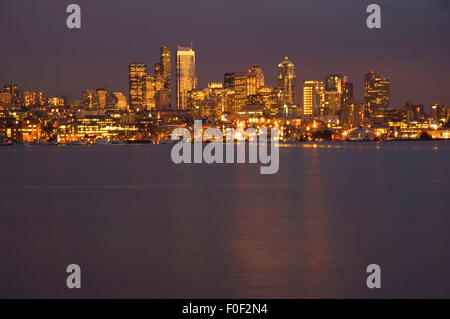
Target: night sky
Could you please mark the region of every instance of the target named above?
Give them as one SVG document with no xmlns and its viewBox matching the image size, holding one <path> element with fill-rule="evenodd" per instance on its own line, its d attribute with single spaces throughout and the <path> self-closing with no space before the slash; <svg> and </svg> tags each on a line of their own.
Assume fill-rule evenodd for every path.
<svg viewBox="0 0 450 319">
<path fill-rule="evenodd" d="M 152 68 L 159 59 L 159 46 L 165 42 L 174 48 L 178 45 L 188 45 L 192 40 L 197 54 L 197 72 L 200 87 L 206 86 L 208 82 L 222 81 L 224 72 L 245 70 L 249 64 L 259 63 L 265 71 L 266 83 L 275 85 L 276 66 L 286 55 L 295 63 L 299 88 L 302 80 L 319 80 L 329 73 L 346 73 L 354 83 L 356 100 L 362 101 L 362 85 L 364 73 L 371 69 L 391 79 L 392 106 L 399 107 L 407 101 L 429 107 L 432 103 L 450 104 L 450 0 L 190 0 L 123 0 L 0 0 L 0 84 L 17 83 L 23 89 L 47 91 L 49 95 L 67 94 L 71 99 L 78 98 L 83 89 L 108 86 L 112 90 L 127 92 L 127 63 L 134 60 L 146 62 Z M 69 30 L 66 26 L 66 6 L 71 3 L 80 4 L 82 11 L 82 30 Z M 378 3 L 382 9 L 382 30 L 368 29 L 365 22 L 367 17 L 366 8 L 369 3 Z"/>
</svg>

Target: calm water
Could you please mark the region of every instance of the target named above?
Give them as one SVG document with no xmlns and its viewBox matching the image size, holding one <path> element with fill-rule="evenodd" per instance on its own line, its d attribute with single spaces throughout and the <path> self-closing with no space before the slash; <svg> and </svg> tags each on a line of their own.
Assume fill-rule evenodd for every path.
<svg viewBox="0 0 450 319">
<path fill-rule="evenodd" d="M 154 298 L 239 298 L 450 297 L 450 242 L 449 177 L 450 142 L 395 142 L 389 143 L 302 144 L 280 149 L 280 172 L 272 177 L 259 175 L 259 165 L 175 165 L 170 161 L 170 145 L 146 145 L 78 147 L 0 147 L 0 297 L 131 297 Z M 70 291 L 65 286 L 67 265 L 73 263 L 82 266 L 82 290 Z M 375 291 L 366 289 L 366 266 L 373 263 L 382 266 L 382 289 Z"/>
</svg>

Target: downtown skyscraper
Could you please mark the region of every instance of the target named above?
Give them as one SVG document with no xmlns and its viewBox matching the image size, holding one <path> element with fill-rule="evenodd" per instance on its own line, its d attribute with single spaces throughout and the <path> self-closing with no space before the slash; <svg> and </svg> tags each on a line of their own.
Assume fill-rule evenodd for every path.
<svg viewBox="0 0 450 319">
<path fill-rule="evenodd" d="M 147 65 L 143 63 L 129 63 L 129 104 L 132 110 L 141 110 L 145 108 L 147 104 L 146 97 L 147 73 Z"/>
<path fill-rule="evenodd" d="M 349 82 L 347 75 L 339 74 L 331 74 L 324 78 L 324 103 L 325 113 L 332 115 L 338 115 L 342 109 L 344 105 L 352 104 L 353 98 L 353 83 Z"/>
<path fill-rule="evenodd" d="M 280 104 L 285 105 L 297 105 L 297 89 L 296 80 L 295 65 L 286 57 L 278 66 L 278 72 L 277 85 L 279 97 Z"/>
<path fill-rule="evenodd" d="M 196 61 L 195 56 L 195 51 L 190 47 L 183 47 L 179 46 L 177 49 L 176 73 L 177 81 L 177 107 L 179 110 L 183 110 L 187 109 L 187 100 L 188 92 L 196 88 L 196 78 L 195 65 Z"/>
<path fill-rule="evenodd" d="M 161 73 L 163 80 L 164 85 L 164 89 L 167 90 L 168 98 L 169 101 L 171 101 L 171 91 L 172 93 L 171 86 L 171 51 L 170 46 L 163 44 L 161 47 L 160 51 L 161 57 Z"/>
<path fill-rule="evenodd" d="M 324 81 L 304 81 L 303 90 L 303 115 L 307 117 L 319 116 L 320 112 L 320 108 L 324 105 Z"/>
<path fill-rule="evenodd" d="M 371 114 L 381 111 L 388 108 L 390 103 L 390 79 L 381 76 L 376 74 L 373 70 L 365 74 L 364 91 L 364 105 L 366 110 Z"/>
</svg>

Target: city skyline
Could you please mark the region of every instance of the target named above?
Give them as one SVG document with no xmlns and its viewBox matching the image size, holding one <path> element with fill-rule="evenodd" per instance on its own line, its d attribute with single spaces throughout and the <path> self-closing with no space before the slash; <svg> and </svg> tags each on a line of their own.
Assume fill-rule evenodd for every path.
<svg viewBox="0 0 450 319">
<path fill-rule="evenodd" d="M 370 30 L 365 27 L 365 2 L 343 1 L 338 4 L 326 0 L 315 7 L 284 1 L 275 7 L 269 0 L 256 7 L 249 2 L 242 3 L 234 26 L 224 18 L 229 17 L 235 3 L 207 5 L 204 13 L 197 10 L 206 4 L 201 1 L 193 1 L 183 6 L 184 12 L 171 18 L 170 4 L 156 2 L 151 5 L 138 1 L 129 2 L 142 10 L 135 19 L 123 9 L 124 4 L 99 1 L 95 3 L 78 1 L 83 10 L 83 28 L 79 31 L 69 32 L 62 22 L 65 4 L 50 3 L 44 7 L 49 16 L 62 15 L 60 19 L 38 19 L 42 10 L 38 4 L 30 3 L 32 14 L 14 10 L 16 3 L 1 4 L 2 12 L 8 12 L 8 16 L 2 16 L 0 26 L 11 31 L 4 35 L 4 47 L 0 55 L 2 63 L 1 83 L 16 83 L 31 90 L 43 90 L 54 96 L 66 94 L 72 99 L 78 97 L 83 90 L 96 87 L 101 88 L 108 84 L 115 91 L 127 92 L 126 69 L 123 64 L 129 61 L 144 61 L 152 68 L 152 62 L 159 60 L 158 49 L 163 42 L 173 47 L 193 41 L 197 54 L 199 87 L 206 87 L 207 83 L 222 81 L 223 73 L 242 70 L 253 64 L 259 64 L 265 70 L 266 84 L 276 86 L 277 65 L 285 55 L 296 65 L 298 98 L 301 102 L 301 83 L 306 80 L 322 80 L 323 76 L 332 73 L 347 74 L 354 84 L 355 100 L 362 101 L 364 74 L 372 69 L 392 79 L 391 105 L 397 109 L 407 102 L 425 105 L 427 111 L 433 103 L 449 104 L 448 82 L 443 71 L 449 66 L 448 22 L 442 10 L 449 2 L 415 3 L 413 9 L 400 10 L 401 2 L 378 1 L 383 9 L 383 27 L 379 30 Z M 202 26 L 218 19 L 219 30 L 215 27 L 210 30 Z M 272 17 L 274 22 L 265 27 L 263 16 Z M 122 18 L 121 24 L 116 26 L 113 18 L 115 14 Z M 428 24 L 426 30 L 414 22 L 418 20 Z M 291 27 L 290 38 L 280 30 Z M 232 31 L 233 37 L 223 41 L 224 34 Z M 245 22 L 238 17 L 253 12 Z M 41 28 L 29 27 L 38 22 Z M 160 13 L 159 17 L 153 16 L 155 11 Z"/>
<path fill-rule="evenodd" d="M 155 110 L 155 102 L 159 93 L 164 92 L 163 104 L 165 109 L 187 109 L 187 102 L 186 97 L 189 92 L 195 90 L 207 89 L 211 84 L 222 83 L 224 88 L 227 88 L 227 77 L 240 77 L 245 89 L 242 93 L 243 102 L 241 106 L 246 104 L 246 97 L 258 93 L 261 87 L 272 88 L 281 94 L 278 99 L 280 104 L 298 105 L 306 110 L 303 115 L 313 115 L 311 102 L 305 103 L 305 93 L 308 94 L 307 101 L 313 93 L 304 91 L 313 83 L 322 85 L 321 94 L 325 94 L 325 100 L 327 100 L 327 92 L 339 91 L 347 100 L 344 104 L 355 102 L 372 108 L 368 100 L 376 98 L 377 94 L 386 94 L 387 100 L 378 105 L 384 108 L 401 109 L 410 104 L 424 106 L 424 111 L 431 112 L 434 105 L 447 105 L 438 100 L 430 105 L 417 103 L 409 98 L 400 105 L 392 105 L 391 100 L 391 78 L 371 69 L 364 72 L 364 79 L 359 83 L 350 78 L 347 74 L 330 73 L 314 79 L 298 80 L 296 74 L 296 65 L 290 61 L 286 55 L 281 62 L 277 64 L 277 78 L 264 82 L 267 78 L 265 69 L 258 64 L 249 65 L 245 72 L 224 72 L 222 79 L 217 81 L 213 80 L 207 82 L 206 86 L 199 86 L 196 65 L 196 52 L 191 41 L 190 47 L 177 45 L 174 49 L 175 62 L 171 63 L 172 47 L 162 42 L 160 48 L 160 62 L 153 63 L 146 61 L 128 61 L 128 89 L 123 91 L 111 87 L 107 81 L 104 86 L 95 84 L 91 87 L 84 87 L 77 96 L 70 96 L 66 93 L 53 95 L 44 90 L 37 90 L 24 87 L 19 83 L 12 82 L 0 83 L 4 89 L 8 86 L 17 86 L 20 91 L 44 93 L 45 97 L 64 98 L 69 102 L 78 101 L 83 102 L 84 94 L 91 91 L 105 91 L 105 92 L 126 94 L 128 103 L 131 109 L 135 109 L 144 105 Z M 367 97 L 368 82 L 382 87 L 382 93 L 375 91 L 375 97 Z M 184 78 L 180 81 L 190 84 L 183 90 L 184 102 L 178 100 L 180 85 L 179 78 Z M 253 75 L 255 83 L 249 86 L 254 88 L 255 92 L 247 92 L 249 84 L 246 79 L 249 74 Z M 137 88 L 141 93 L 140 101 L 134 102 Z M 362 92 L 354 92 L 354 82 L 361 87 Z M 194 59 L 191 61 L 182 61 L 178 59 L 189 57 Z M 151 86 L 153 93 L 152 98 L 147 97 Z M 179 75 L 181 68 L 187 74 Z M 171 98 L 171 93 L 174 89 L 176 95 Z M 176 78 L 176 83 L 171 82 L 172 77 Z M 337 107 L 341 109 L 342 100 Z M 275 85 L 268 85 L 267 82 L 271 83 L 275 82 Z M 237 89 L 236 94 L 240 95 Z"/>
</svg>

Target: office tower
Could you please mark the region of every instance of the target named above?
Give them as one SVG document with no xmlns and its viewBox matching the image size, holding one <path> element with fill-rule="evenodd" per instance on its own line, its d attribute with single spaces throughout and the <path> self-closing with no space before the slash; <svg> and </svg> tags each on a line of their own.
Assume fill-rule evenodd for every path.
<svg viewBox="0 0 450 319">
<path fill-rule="evenodd" d="M 146 94 L 147 72 L 147 68 L 146 64 L 142 63 L 129 63 L 129 104 L 132 110 L 141 110 L 145 108 L 146 104 Z"/>
<path fill-rule="evenodd" d="M 407 119 L 408 122 L 415 121 L 424 120 L 425 118 L 424 106 L 422 105 L 413 105 L 408 102 L 405 104 L 405 108 Z"/>
<path fill-rule="evenodd" d="M 36 92 L 28 91 L 21 91 L 20 98 L 20 100 L 23 106 L 27 108 L 37 105 L 37 94 Z"/>
<path fill-rule="evenodd" d="M 235 90 L 234 89 L 234 79 L 235 73 L 233 72 L 226 72 L 228 73 L 224 73 L 224 88 L 229 89 Z"/>
<path fill-rule="evenodd" d="M 434 121 L 439 122 L 446 122 L 447 118 L 447 110 L 445 106 L 444 105 L 434 104 L 431 109 L 431 117 Z"/>
<path fill-rule="evenodd" d="M 278 66 L 278 73 L 277 86 L 279 93 L 279 103 L 282 105 L 297 105 L 297 89 L 296 82 L 295 65 L 286 57 Z"/>
<path fill-rule="evenodd" d="M 82 92 L 82 106 L 86 109 L 105 109 L 107 105 L 107 91 L 104 89 L 98 89 L 96 90 L 86 90 Z M 54 106 L 55 106 L 55 100 L 51 103 L 50 102 L 48 103 Z"/>
<path fill-rule="evenodd" d="M 9 84 L 4 86 L 4 92 L 9 93 L 11 97 L 11 102 L 12 106 L 19 106 L 20 102 L 20 93 L 18 85 Z"/>
<path fill-rule="evenodd" d="M 389 107 L 390 99 L 390 79 L 382 77 L 379 75 L 374 73 L 374 71 L 370 71 L 369 73 L 365 74 L 364 95 L 364 102 L 366 110 L 371 114 L 380 110 L 381 111 Z"/>
<path fill-rule="evenodd" d="M 352 104 L 354 99 L 353 90 L 353 83 L 351 82 L 344 82 L 342 85 L 342 105 L 347 105 Z"/>
<path fill-rule="evenodd" d="M 171 93 L 172 92 L 171 85 L 171 53 L 170 46 L 162 44 L 161 49 L 160 48 L 161 54 L 161 63 L 160 61 L 161 69 L 161 74 L 163 79 L 164 85 L 164 89 L 167 90 L 168 95 L 169 99 L 169 105 L 170 107 Z"/>
<path fill-rule="evenodd" d="M 0 91 L 0 105 L 3 106 L 9 106 L 11 105 L 12 97 L 10 93 L 2 91 L 1 93 Z"/>
<path fill-rule="evenodd" d="M 96 99 L 95 97 L 94 107 L 98 109 L 105 109 L 107 102 L 106 104 L 107 91 L 104 89 L 97 89 L 96 92 Z"/>
<path fill-rule="evenodd" d="M 86 90 L 82 92 L 82 105 L 84 109 L 92 109 L 95 107 L 96 93 L 94 90 Z"/>
<path fill-rule="evenodd" d="M 258 89 L 265 86 L 264 75 L 263 70 L 259 65 L 255 64 L 250 66 L 249 67 L 249 72 L 251 72 L 255 73 L 256 79 L 256 85 L 257 89 Z"/>
<path fill-rule="evenodd" d="M 115 92 L 113 93 L 116 98 L 117 102 L 116 103 L 116 107 L 120 109 L 126 109 L 127 105 L 127 99 L 125 95 L 121 92 Z"/>
<path fill-rule="evenodd" d="M 155 99 L 157 91 L 157 77 L 160 78 L 162 77 L 157 75 L 151 76 L 152 75 L 147 75 L 146 82 L 146 109 L 149 110 L 155 110 L 156 108 L 156 101 Z"/>
<path fill-rule="evenodd" d="M 274 87 L 265 86 L 263 87 L 258 88 L 257 92 L 257 96 L 261 97 L 264 103 L 265 104 L 263 105 L 269 109 L 277 105 L 278 104 L 278 100 L 277 91 Z"/>
<path fill-rule="evenodd" d="M 155 97 L 155 105 L 157 110 L 165 110 L 170 108 L 170 99 L 169 92 L 167 89 L 164 89 L 157 91 Z"/>
<path fill-rule="evenodd" d="M 347 82 L 348 82 L 348 78 L 346 75 L 338 74 L 331 74 L 325 78 L 325 83 L 324 81 L 326 91 L 336 91 L 340 93 L 342 93 L 343 89 L 343 84 Z"/>
<path fill-rule="evenodd" d="M 315 116 L 319 116 L 320 112 L 320 108 L 324 105 L 324 81 L 305 81 L 303 87 L 303 115 L 307 117 Z"/>
<path fill-rule="evenodd" d="M 177 107 L 179 110 L 183 110 L 187 109 L 187 96 L 188 92 L 196 88 L 195 62 L 195 51 L 191 48 L 183 47 L 179 46 L 177 49 L 177 61 L 176 65 L 177 87 Z"/>
<path fill-rule="evenodd" d="M 323 111 L 322 109 L 323 114 L 321 115 L 329 115 L 334 116 L 338 115 L 338 114 L 342 107 L 342 93 L 338 91 L 334 91 L 324 90 L 324 100 Z"/>
<path fill-rule="evenodd" d="M 248 96 L 256 94 L 257 90 L 257 78 L 255 73 L 251 72 L 247 72 L 245 73 L 235 73 L 234 78 L 235 103 L 235 108 L 238 110 L 243 106 L 247 104 L 246 100 Z"/>
<path fill-rule="evenodd" d="M 335 116 L 340 114 L 339 113 L 342 109 L 344 104 L 347 105 L 351 104 L 353 101 L 353 83 L 348 82 L 348 78 L 346 75 L 338 74 L 331 74 L 325 78 L 324 83 L 324 114 L 331 115 Z"/>
<path fill-rule="evenodd" d="M 40 91 L 39 93 L 38 91 L 38 105 L 42 107 L 43 106 L 45 106 L 46 102 L 46 98 L 44 92 Z"/>
<path fill-rule="evenodd" d="M 355 102 L 351 102 L 353 103 L 343 104 L 342 109 L 340 113 L 340 118 L 341 126 L 345 129 L 350 129 L 356 127 L 357 127 L 363 123 L 363 107 L 362 105 Z"/>
<path fill-rule="evenodd" d="M 107 102 L 107 108 L 112 109 L 119 109 L 121 110 L 126 109 L 127 105 L 127 99 L 125 95 L 123 93 L 119 92 L 108 93 L 106 100 Z"/>
<path fill-rule="evenodd" d="M 165 83 L 163 75 L 147 75 L 146 86 L 146 109 L 149 110 L 161 109 L 161 107 L 165 109 L 170 106 L 169 91 L 164 88 Z M 161 101 L 165 105 L 160 106 L 157 102 L 157 96 L 160 91 L 164 91 L 160 97 L 159 101 Z M 167 98 L 169 102 L 169 105 L 167 105 Z"/>
</svg>

